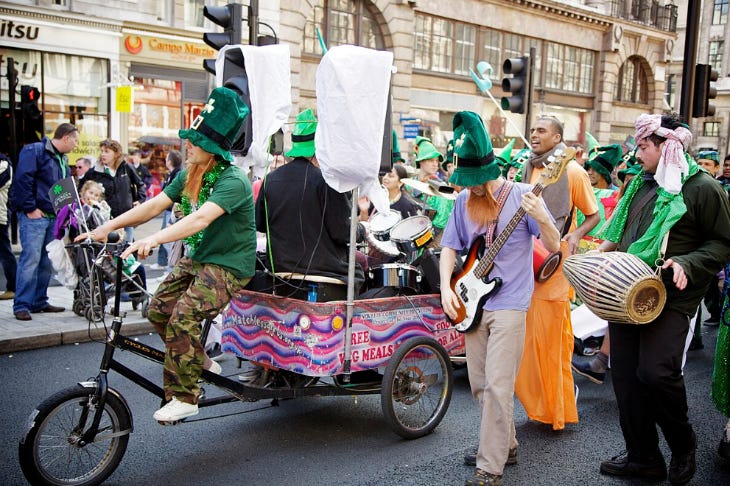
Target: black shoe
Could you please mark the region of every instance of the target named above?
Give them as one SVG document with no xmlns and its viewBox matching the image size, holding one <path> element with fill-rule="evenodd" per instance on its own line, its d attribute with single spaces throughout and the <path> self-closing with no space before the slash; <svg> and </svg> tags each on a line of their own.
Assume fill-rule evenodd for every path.
<svg viewBox="0 0 730 486">
<path fill-rule="evenodd" d="M 475 467 L 476 465 L 476 457 L 478 449 L 474 448 L 466 453 L 464 456 L 464 465 Z M 514 448 L 509 450 L 508 457 L 505 465 L 512 465 L 517 464 L 517 450 L 518 449 Z"/>
<path fill-rule="evenodd" d="M 581 362 L 571 361 L 571 366 L 574 372 L 578 374 L 587 378 L 594 383 L 598 384 L 602 384 L 604 382 L 606 374 L 605 372 L 597 372 L 592 370 L 589 363 L 585 363 Z"/>
<path fill-rule="evenodd" d="M 648 480 L 663 481 L 667 476 L 666 466 L 663 457 L 659 456 L 650 460 L 639 462 L 630 461 L 626 452 L 607 460 L 603 461 L 600 466 L 600 473 L 605 475 L 627 477 L 631 477 Z"/>
<path fill-rule="evenodd" d="M 22 321 L 31 321 L 32 317 L 29 311 L 24 310 L 14 313 L 16 319 Z"/>
<path fill-rule="evenodd" d="M 57 313 L 65 311 L 65 308 L 60 306 L 56 306 L 49 304 L 36 312 L 47 313 Z"/>
<path fill-rule="evenodd" d="M 694 476 L 696 469 L 696 437 L 693 432 L 692 437 L 692 447 L 688 452 L 681 454 L 672 454 L 669 469 L 669 480 L 671 484 L 682 485 L 687 484 Z"/>
<path fill-rule="evenodd" d="M 689 350 L 699 350 L 704 349 L 704 345 L 701 338 L 696 337 L 698 336 L 693 336 L 690 343 Z"/>
<path fill-rule="evenodd" d="M 722 458 L 726 459 L 730 459 L 730 433 L 727 428 L 723 432 L 723 436 L 719 444 L 718 449 L 718 453 Z"/>
</svg>

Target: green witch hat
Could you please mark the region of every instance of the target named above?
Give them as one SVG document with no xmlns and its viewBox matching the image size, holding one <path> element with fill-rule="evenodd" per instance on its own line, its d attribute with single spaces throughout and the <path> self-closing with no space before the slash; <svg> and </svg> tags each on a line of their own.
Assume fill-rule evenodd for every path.
<svg viewBox="0 0 730 486">
<path fill-rule="evenodd" d="M 480 116 L 476 113 L 469 111 L 457 112 L 453 120 L 454 142 L 454 160 L 455 170 L 448 181 L 458 186 L 467 187 L 481 185 L 490 180 L 497 179 L 501 173 L 501 169 L 495 159 L 490 138 Z"/>
<path fill-rule="evenodd" d="M 585 164 L 586 169 L 590 168 L 599 173 L 604 177 L 609 184 L 611 183 L 611 174 L 613 170 L 621 161 L 623 156 L 623 152 L 621 146 L 616 144 L 606 146 L 596 147 L 591 151 L 588 159 Z"/>
<path fill-rule="evenodd" d="M 514 147 L 515 143 L 514 137 L 501 151 L 496 157 L 499 165 L 504 166 L 510 162 L 512 158 L 512 151 Z"/>
<path fill-rule="evenodd" d="M 624 155 L 622 160 L 626 164 L 626 168 L 622 169 L 617 172 L 617 176 L 622 183 L 624 182 L 627 175 L 631 175 L 635 176 L 641 172 L 642 168 L 638 163 L 635 156 L 636 154 L 636 148 L 627 151 Z"/>
<path fill-rule="evenodd" d="M 218 87 L 211 92 L 205 106 L 188 128 L 179 130 L 178 135 L 181 139 L 187 139 L 194 145 L 229 162 L 233 162 L 233 157 L 230 151 L 242 127 L 246 117 L 251 111 L 234 91 L 224 87 Z"/>
<path fill-rule="evenodd" d="M 304 157 L 309 158 L 315 156 L 315 144 L 314 140 L 318 122 L 312 109 L 308 108 L 297 115 L 291 137 L 292 143 L 292 147 L 285 155 L 289 157 Z"/>
<path fill-rule="evenodd" d="M 587 144 L 586 153 L 587 154 L 589 154 L 596 148 L 600 145 L 596 139 L 587 131 L 585 131 L 585 136 Z"/>
<path fill-rule="evenodd" d="M 405 161 L 401 154 L 397 134 L 394 128 L 392 131 L 392 164 L 402 161 Z"/>
<path fill-rule="evenodd" d="M 443 171 L 446 172 L 447 168 L 446 167 L 448 163 L 453 163 L 454 145 L 454 140 L 452 139 L 447 143 L 446 150 L 445 159 L 441 165 Z"/>
</svg>

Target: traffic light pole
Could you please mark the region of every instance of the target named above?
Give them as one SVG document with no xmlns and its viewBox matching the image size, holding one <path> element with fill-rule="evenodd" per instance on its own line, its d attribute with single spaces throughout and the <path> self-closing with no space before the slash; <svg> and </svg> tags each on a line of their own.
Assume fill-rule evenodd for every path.
<svg viewBox="0 0 730 486">
<path fill-rule="evenodd" d="M 259 4 L 258 0 L 250 0 L 250 4 L 248 10 L 249 41 L 249 45 L 258 45 L 258 28 Z"/>
<path fill-rule="evenodd" d="M 525 100 L 526 104 L 525 111 L 525 137 L 529 138 L 532 115 L 532 102 L 534 87 L 534 74 L 535 70 L 534 65 L 536 58 L 536 48 L 534 47 L 530 47 L 529 58 L 528 79 L 528 83 Z"/>
<path fill-rule="evenodd" d="M 17 75 L 15 69 L 15 65 L 14 58 L 11 57 L 7 59 L 8 98 L 9 102 L 9 113 L 10 147 L 10 151 L 9 155 L 14 167 L 17 165 L 17 157 L 18 153 L 17 144 L 16 117 L 16 101 L 15 96 L 17 81 Z"/>
<path fill-rule="evenodd" d="M 694 8 L 690 5 L 687 10 L 687 22 L 684 52 L 684 62 L 682 74 L 682 82 L 680 106 L 679 113 L 682 121 L 689 122 L 692 112 L 693 98 L 694 92 L 696 55 L 698 39 L 699 23 L 700 15 L 699 8 Z"/>
</svg>

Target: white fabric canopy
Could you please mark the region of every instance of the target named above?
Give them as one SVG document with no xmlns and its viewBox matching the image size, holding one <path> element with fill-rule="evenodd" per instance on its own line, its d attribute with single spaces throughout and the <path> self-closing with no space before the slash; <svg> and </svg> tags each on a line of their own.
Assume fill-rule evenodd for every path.
<svg viewBox="0 0 730 486">
<path fill-rule="evenodd" d="M 315 137 L 316 153 L 326 183 L 339 192 L 346 192 L 358 187 L 360 196 L 368 196 L 379 211 L 384 212 L 389 209 L 387 195 L 378 180 L 384 129 L 393 59 L 393 53 L 348 45 L 332 47 L 322 59 L 316 74 L 317 114 L 319 122 Z"/>
<path fill-rule="evenodd" d="M 251 147 L 246 157 L 242 158 L 236 157 L 236 164 L 243 168 L 251 167 L 255 176 L 262 177 L 266 166 L 266 155 L 268 151 L 269 137 L 282 127 L 287 120 L 291 110 L 291 80 L 290 51 L 288 45 L 253 46 L 247 45 L 228 45 L 221 49 L 216 60 L 216 86 L 223 86 L 223 69 L 225 52 L 231 49 L 240 49 L 244 59 L 251 101 L 252 130 L 253 134 Z"/>
</svg>

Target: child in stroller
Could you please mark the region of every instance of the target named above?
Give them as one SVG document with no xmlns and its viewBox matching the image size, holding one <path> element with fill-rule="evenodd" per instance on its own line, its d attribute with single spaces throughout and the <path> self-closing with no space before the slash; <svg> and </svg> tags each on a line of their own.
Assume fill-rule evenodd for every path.
<svg viewBox="0 0 730 486">
<path fill-rule="evenodd" d="M 115 268 L 113 257 L 105 250 L 95 251 L 77 246 L 71 246 L 68 251 L 78 276 L 78 284 L 74 290 L 73 311 L 78 315 L 97 322 L 102 319 L 108 296 L 114 294 Z M 55 229 L 55 237 L 62 240 L 67 233 L 71 242 L 80 233 L 86 231 L 81 222 L 81 217 L 90 231 L 109 220 L 111 210 L 103 197 L 103 186 L 95 181 L 86 181 L 80 191 L 81 208 L 75 203 L 61 209 L 58 214 Z M 149 300 L 149 294 L 146 289 L 146 276 L 144 268 L 134 257 L 128 257 L 124 264 L 122 295 L 129 298 L 135 311 L 141 306 L 142 316 L 146 317 Z"/>
</svg>

